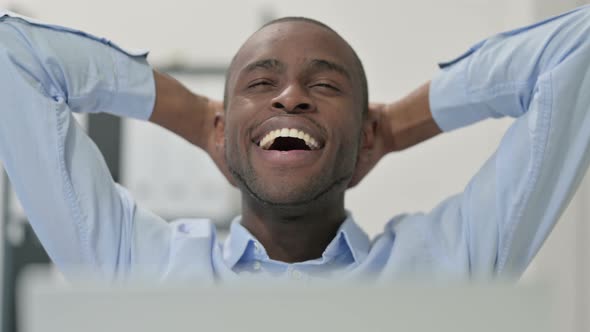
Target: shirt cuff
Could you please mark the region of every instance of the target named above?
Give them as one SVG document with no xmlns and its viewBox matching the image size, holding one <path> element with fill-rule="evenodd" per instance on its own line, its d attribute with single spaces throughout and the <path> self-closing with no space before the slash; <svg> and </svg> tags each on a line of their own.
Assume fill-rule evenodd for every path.
<svg viewBox="0 0 590 332">
<path fill-rule="evenodd" d="M 112 99 L 109 112 L 119 116 L 128 117 L 140 120 L 148 120 L 152 114 L 155 102 L 155 82 L 152 69 L 146 60 L 147 54 L 133 55 L 114 48 L 113 48 L 116 70 L 116 83 L 115 92 Z"/>
<path fill-rule="evenodd" d="M 431 111 L 433 118 L 439 127 L 444 131 L 449 131 L 469 125 L 490 117 L 490 111 L 484 107 L 481 103 L 475 103 L 468 90 L 469 82 L 468 83 L 469 72 L 468 72 L 471 56 L 468 56 L 450 65 L 446 65 L 439 71 L 431 82 L 429 94 L 429 102 Z"/>
</svg>

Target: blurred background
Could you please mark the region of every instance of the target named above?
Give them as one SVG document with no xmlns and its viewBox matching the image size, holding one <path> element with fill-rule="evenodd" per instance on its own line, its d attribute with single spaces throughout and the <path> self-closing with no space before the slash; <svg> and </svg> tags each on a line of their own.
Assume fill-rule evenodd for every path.
<svg viewBox="0 0 590 332">
<path fill-rule="evenodd" d="M 437 70 L 437 63 L 455 57 L 480 40 L 498 32 L 518 27 L 590 2 L 586 0 L 399 0 L 381 1 L 309 0 L 287 1 L 253 0 L 231 1 L 169 0 L 165 1 L 113 0 L 0 0 L 0 7 L 47 22 L 77 28 L 109 39 L 126 48 L 145 48 L 151 50 L 149 60 L 156 67 L 171 74 L 199 93 L 222 99 L 225 68 L 242 42 L 264 22 L 282 16 L 307 16 L 327 23 L 349 41 L 364 62 L 372 101 L 393 101 L 432 77 Z M 139 202 L 169 220 L 180 217 L 208 217 L 214 219 L 221 232 L 226 230 L 232 217 L 240 212 L 239 194 L 228 186 L 207 156 L 179 138 L 151 124 L 101 115 L 79 117 L 105 156 L 114 178 L 128 188 Z M 512 120 L 491 120 L 445 135 L 383 160 L 366 180 L 347 194 L 347 207 L 370 236 L 377 235 L 392 216 L 406 212 L 427 211 L 449 195 L 459 192 L 494 150 Z M 560 331 L 590 331 L 590 224 L 590 180 L 586 179 L 548 240 L 522 279 L 521 283 L 546 282 L 554 287 L 559 295 L 556 309 L 561 319 Z M 13 302 L 15 278 L 24 266 L 33 263 L 49 263 L 47 257 L 29 228 L 26 218 L 4 175 L 0 180 L 2 191 L 0 203 L 2 275 L 2 331 L 16 331 Z"/>
</svg>

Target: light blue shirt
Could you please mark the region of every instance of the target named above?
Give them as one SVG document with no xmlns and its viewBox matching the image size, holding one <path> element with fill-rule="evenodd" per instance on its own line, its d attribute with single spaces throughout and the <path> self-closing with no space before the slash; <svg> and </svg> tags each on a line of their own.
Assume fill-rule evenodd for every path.
<svg viewBox="0 0 590 332">
<path fill-rule="evenodd" d="M 292 265 L 270 259 L 261 245 L 236 219 L 225 242 L 219 244 L 214 226 L 209 220 L 185 219 L 169 223 L 138 205 L 126 190 L 114 183 L 97 148 L 75 121 L 71 112 L 102 112 L 145 120 L 149 118 L 155 99 L 154 79 L 144 53 L 135 54 L 125 51 L 107 40 L 74 30 L 12 17 L 10 13 L 0 13 L 0 148 L 0 156 L 33 227 L 53 261 L 66 273 L 79 266 L 110 281 L 138 277 L 162 280 L 198 281 L 204 284 L 242 279 L 273 278 L 277 280 L 296 279 L 300 281 L 369 279 L 386 282 L 403 278 L 452 279 L 515 277 L 523 272 L 546 238 L 570 200 L 587 168 L 590 136 L 590 6 L 524 28 L 498 34 L 477 44 L 459 58 L 445 64 L 431 83 L 430 103 L 434 118 L 443 130 L 449 131 L 492 117 L 510 116 L 516 118 L 495 152 L 472 179 L 462 193 L 449 197 L 430 212 L 398 215 L 387 222 L 382 233 L 371 241 L 349 215 L 321 258 Z"/>
</svg>

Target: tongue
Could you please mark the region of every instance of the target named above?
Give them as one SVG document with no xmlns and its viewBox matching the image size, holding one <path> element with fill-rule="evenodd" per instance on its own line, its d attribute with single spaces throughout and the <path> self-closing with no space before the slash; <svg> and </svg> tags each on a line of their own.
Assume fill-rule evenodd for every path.
<svg viewBox="0 0 590 332">
<path fill-rule="evenodd" d="M 269 148 L 269 150 L 289 151 L 294 150 L 311 150 L 307 145 L 304 140 L 298 138 L 288 137 L 277 137 Z"/>
</svg>

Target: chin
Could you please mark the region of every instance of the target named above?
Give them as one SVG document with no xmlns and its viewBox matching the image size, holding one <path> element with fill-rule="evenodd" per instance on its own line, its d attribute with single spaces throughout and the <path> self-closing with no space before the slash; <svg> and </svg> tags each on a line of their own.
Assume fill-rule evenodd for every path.
<svg viewBox="0 0 590 332">
<path fill-rule="evenodd" d="M 230 171 L 238 181 L 240 189 L 245 198 L 249 197 L 256 202 L 269 206 L 298 207 L 309 207 L 332 200 L 342 198 L 352 174 L 335 177 L 335 175 L 343 172 L 337 172 L 331 167 L 318 167 L 314 169 L 301 167 L 289 169 L 285 167 L 279 168 L 266 165 L 259 167 L 253 167 L 253 165 L 245 165 L 235 168 L 230 165 Z"/>
<path fill-rule="evenodd" d="M 313 185 L 307 183 L 294 185 L 292 184 L 285 184 L 277 185 L 276 183 L 271 185 L 260 184 L 256 185 L 252 188 L 252 192 L 257 199 L 266 204 L 271 205 L 298 206 L 310 204 L 321 196 L 321 191 L 316 190 Z"/>
<path fill-rule="evenodd" d="M 295 177 L 282 177 L 273 181 L 267 178 L 263 181 L 255 181 L 248 183 L 245 189 L 253 198 L 262 203 L 269 206 L 298 207 L 310 207 L 313 205 L 321 204 L 332 199 L 342 197 L 346 187 L 345 181 L 336 181 L 325 176 L 313 178 L 306 178 L 307 181 L 293 181 Z"/>
</svg>

